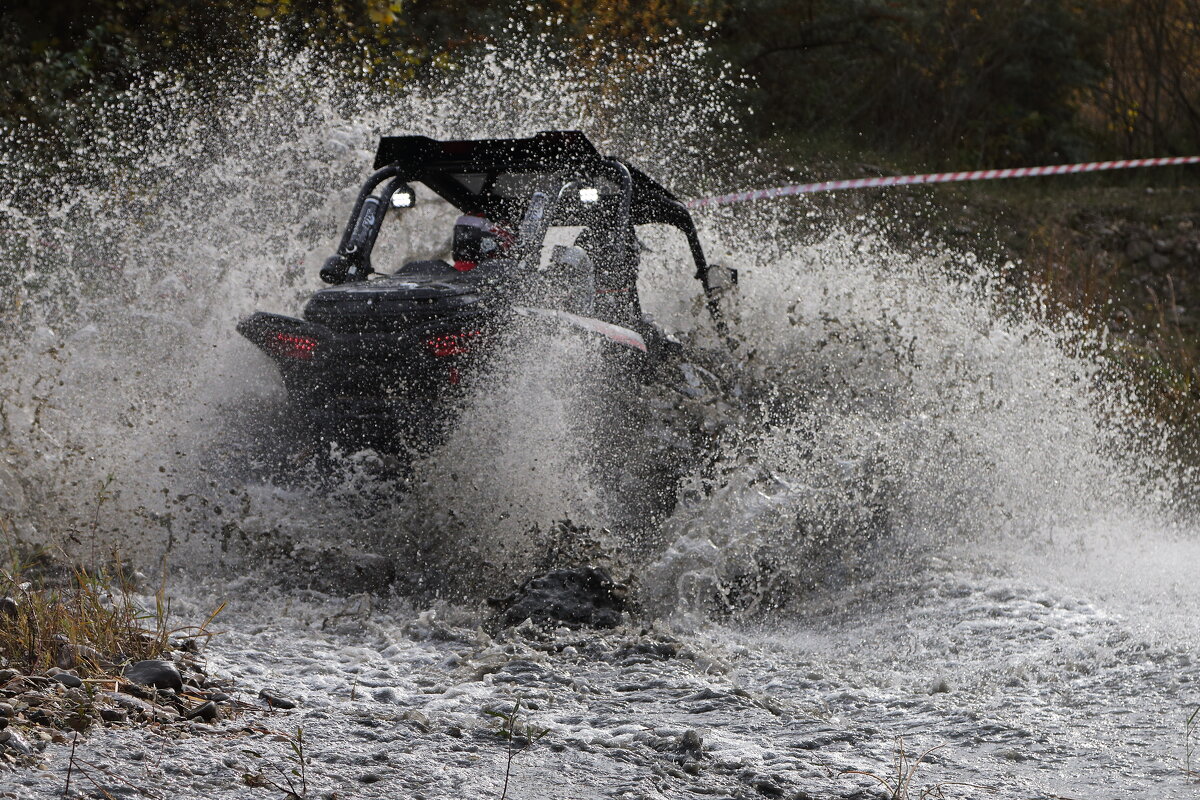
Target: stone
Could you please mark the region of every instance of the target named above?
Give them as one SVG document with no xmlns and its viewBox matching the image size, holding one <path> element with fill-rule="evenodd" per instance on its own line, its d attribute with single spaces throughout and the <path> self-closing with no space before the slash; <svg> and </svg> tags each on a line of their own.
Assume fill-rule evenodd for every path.
<svg viewBox="0 0 1200 800">
<path fill-rule="evenodd" d="M 52 676 L 54 680 L 70 688 L 79 688 L 83 686 L 83 680 L 77 676 L 65 671 L 62 671 Z"/>
<path fill-rule="evenodd" d="M 297 704 L 293 701 L 279 696 L 263 688 L 259 693 L 259 697 L 265 701 L 271 708 L 276 708 L 286 710 L 295 709 Z"/>
<path fill-rule="evenodd" d="M 1169 257 L 1160 253 L 1152 253 L 1149 257 L 1147 261 L 1148 266 L 1154 270 L 1166 270 L 1170 265 L 1170 261 Z"/>
<path fill-rule="evenodd" d="M 216 703 L 210 700 L 202 704 L 185 715 L 185 719 L 200 719 L 206 722 L 211 722 L 218 719 L 220 715 Z"/>
<path fill-rule="evenodd" d="M 16 600 L 10 596 L 5 596 L 0 599 L 0 613 L 11 618 L 16 618 L 20 612 L 18 604 Z"/>
<path fill-rule="evenodd" d="M 700 734 L 696 731 L 692 729 L 687 729 L 679 738 L 677 748 L 680 752 L 695 754 L 700 754 L 703 749 L 703 740 Z"/>
<path fill-rule="evenodd" d="M 488 601 L 500 609 L 495 618 L 502 626 L 515 626 L 527 619 L 538 625 L 565 625 L 569 627 L 583 627 L 610 628 L 619 625 L 624 607 L 625 588 L 614 583 L 604 570 L 592 566 L 573 569 L 561 569 L 528 579 L 516 592 L 506 598 Z"/>
<path fill-rule="evenodd" d="M 128 713 L 120 709 L 108 708 L 100 708 L 99 713 L 101 718 L 104 722 L 109 724 L 126 722 L 128 718 Z"/>
<path fill-rule="evenodd" d="M 82 665 L 100 669 L 105 669 L 112 666 L 111 661 L 103 656 L 98 650 L 85 645 L 80 645 L 65 643 L 60 646 L 56 655 L 56 663 L 59 668 L 66 670 L 75 669 Z"/>
<path fill-rule="evenodd" d="M 171 662 L 162 660 L 152 659 L 137 662 L 126 667 L 122 674 L 126 679 L 136 684 L 162 689 L 182 690 L 183 684 L 182 678 L 176 666 Z"/>
<path fill-rule="evenodd" d="M 10 728 L 0 732 L 0 742 L 8 749 L 23 755 L 30 755 L 33 751 L 33 746 L 17 731 Z"/>
<path fill-rule="evenodd" d="M 1138 262 L 1150 256 L 1154 251 L 1154 245 L 1149 241 L 1142 239 L 1136 239 L 1129 241 L 1125 249 L 1125 254 L 1131 261 Z"/>
</svg>

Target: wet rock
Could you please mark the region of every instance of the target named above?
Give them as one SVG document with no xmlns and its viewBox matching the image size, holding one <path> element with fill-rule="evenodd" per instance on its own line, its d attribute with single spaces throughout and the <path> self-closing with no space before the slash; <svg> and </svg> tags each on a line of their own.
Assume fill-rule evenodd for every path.
<svg viewBox="0 0 1200 800">
<path fill-rule="evenodd" d="M 929 692 L 930 694 L 947 693 L 951 691 L 951 688 L 947 680 L 943 677 L 938 677 L 931 686 Z"/>
<path fill-rule="evenodd" d="M 126 667 L 123 674 L 126 679 L 136 684 L 162 689 L 182 690 L 183 684 L 182 677 L 174 664 L 168 661 L 152 659 L 140 661 Z"/>
<path fill-rule="evenodd" d="M 120 709 L 110 708 L 99 708 L 100 718 L 106 723 L 112 724 L 115 723 L 125 723 L 128 719 L 128 713 Z"/>
<path fill-rule="evenodd" d="M 19 732 L 10 728 L 0 731 L 0 743 L 8 750 L 24 755 L 28 755 L 32 753 L 34 748 Z"/>
<path fill-rule="evenodd" d="M 689 729 L 682 734 L 679 738 L 677 748 L 680 752 L 694 754 L 698 755 L 703 751 L 703 740 L 700 734 L 693 729 Z"/>
<path fill-rule="evenodd" d="M 216 703 L 210 700 L 202 704 L 185 715 L 185 719 L 199 719 L 207 722 L 211 722 L 218 719 L 220 715 L 218 707 Z"/>
<path fill-rule="evenodd" d="M 516 592 L 505 599 L 488 601 L 500 610 L 493 619 L 502 626 L 515 626 L 528 619 L 539 625 L 565 625 L 571 627 L 588 626 L 600 628 L 616 627 L 620 622 L 624 604 L 624 588 L 614 583 L 604 570 L 592 567 L 556 570 L 527 580 Z"/>
<path fill-rule="evenodd" d="M 428 717 L 420 711 L 413 709 L 409 709 L 402 713 L 401 718 L 411 722 L 419 729 L 423 732 L 428 732 L 430 729 L 430 723 Z"/>
<path fill-rule="evenodd" d="M 260 690 L 259 697 L 262 699 L 272 708 L 287 710 L 295 709 L 297 705 L 294 701 L 275 694 L 265 689 Z"/>
</svg>

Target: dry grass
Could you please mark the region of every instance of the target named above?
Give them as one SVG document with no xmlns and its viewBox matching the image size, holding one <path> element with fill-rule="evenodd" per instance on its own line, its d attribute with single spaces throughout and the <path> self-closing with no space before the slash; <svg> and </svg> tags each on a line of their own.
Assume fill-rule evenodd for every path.
<svg viewBox="0 0 1200 800">
<path fill-rule="evenodd" d="M 169 602 L 161 585 L 148 602 L 139 599 L 136 573 L 126 567 L 115 553 L 106 565 L 89 567 L 73 564 L 63 554 L 44 549 L 31 550 L 10 546 L 7 565 L 0 570 L 0 665 L 31 675 L 55 667 L 74 670 L 82 677 L 97 677 L 108 674 L 125 662 L 162 657 L 172 649 L 172 638 L 211 636 L 208 627 L 220 608 L 199 626 L 173 629 L 168 626 Z M 13 542 L 6 522 L 0 518 L 0 537 Z"/>
<path fill-rule="evenodd" d="M 867 777 L 879 784 L 887 793 L 888 800 L 911 800 L 915 791 L 917 800 L 930 800 L 947 798 L 946 790 L 951 786 L 967 791 L 967 796 L 978 796 L 978 792 L 995 792 L 994 787 L 962 782 L 937 782 L 915 787 L 914 780 L 919 769 L 923 763 L 927 763 L 929 755 L 945 745 L 936 745 L 927 749 L 914 758 L 911 753 L 906 750 L 903 737 L 897 737 L 891 775 L 882 776 L 867 770 L 844 770 L 842 776 L 854 775 Z"/>
</svg>

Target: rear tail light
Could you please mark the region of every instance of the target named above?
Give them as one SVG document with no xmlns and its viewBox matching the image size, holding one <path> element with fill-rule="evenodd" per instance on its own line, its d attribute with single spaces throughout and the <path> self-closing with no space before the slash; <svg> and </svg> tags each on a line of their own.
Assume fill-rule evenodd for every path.
<svg viewBox="0 0 1200 800">
<path fill-rule="evenodd" d="M 267 346 L 272 353 L 279 356 L 299 360 L 312 360 L 315 354 L 318 342 L 314 337 L 278 332 L 273 332 L 267 340 Z"/>
<path fill-rule="evenodd" d="M 483 331 L 475 330 L 441 335 L 426 340 L 425 345 L 433 356 L 440 358 L 463 355 L 469 352 L 469 340 L 473 337 L 480 336 Z"/>
</svg>

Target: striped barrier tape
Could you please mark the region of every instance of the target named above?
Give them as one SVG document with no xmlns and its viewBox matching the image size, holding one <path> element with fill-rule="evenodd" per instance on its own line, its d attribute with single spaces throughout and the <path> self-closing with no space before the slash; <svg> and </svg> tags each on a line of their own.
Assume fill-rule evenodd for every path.
<svg viewBox="0 0 1200 800">
<path fill-rule="evenodd" d="M 684 203 L 689 208 L 698 208 L 821 192 L 868 188 L 1000 179 L 1081 173 L 1145 167 L 1200 164 L 1200 156 L 1185 156 L 1082 163 L 1063 165 L 998 169 L 840 180 L 786 186 L 700 198 Z"/>
</svg>

